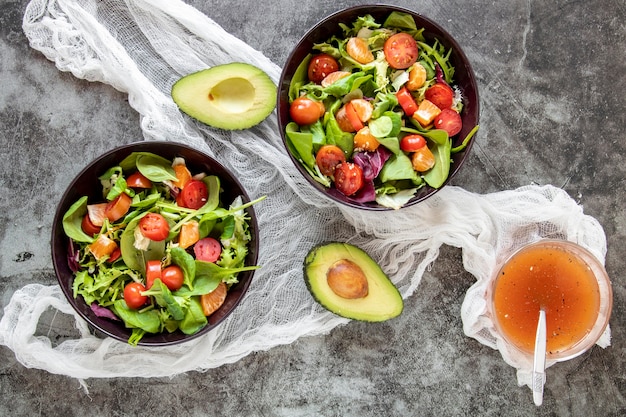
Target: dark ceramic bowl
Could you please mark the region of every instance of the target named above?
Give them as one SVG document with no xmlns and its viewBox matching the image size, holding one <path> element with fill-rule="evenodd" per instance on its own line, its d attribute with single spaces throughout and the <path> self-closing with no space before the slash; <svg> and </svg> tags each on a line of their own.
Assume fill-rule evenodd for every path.
<svg viewBox="0 0 626 417">
<path fill-rule="evenodd" d="M 90 202 L 102 200 L 100 183 L 97 177 L 111 167 L 116 165 L 132 152 L 144 151 L 153 153 L 169 159 L 179 156 L 184 158 L 192 173 L 203 172 L 216 175 L 220 178 L 223 191 L 221 195 L 224 204 L 228 204 L 241 194 L 244 202 L 250 202 L 249 198 L 239 181 L 217 161 L 204 153 L 184 145 L 171 142 L 139 142 L 119 147 L 104 154 L 85 167 L 71 183 L 62 197 L 55 214 L 51 243 L 53 263 L 59 284 L 67 299 L 73 307 L 96 331 L 127 343 L 132 331 L 126 328 L 123 323 L 96 316 L 80 296 L 75 299 L 72 292 L 73 274 L 68 265 L 68 239 L 64 232 L 62 225 L 63 215 L 73 203 L 83 196 L 88 196 Z M 150 334 L 146 333 L 138 344 L 145 346 L 163 346 L 176 344 L 193 339 L 209 332 L 227 317 L 237 306 L 244 296 L 252 280 L 254 271 L 239 273 L 239 282 L 230 288 L 226 300 L 222 306 L 208 318 L 208 324 L 200 331 L 193 335 L 186 335 L 179 331 L 172 333 Z M 252 238 L 245 264 L 249 266 L 256 264 L 259 249 L 258 227 L 254 209 L 251 207 L 245 210 L 250 219 L 249 225 Z"/>
<path fill-rule="evenodd" d="M 430 45 L 436 37 L 447 50 L 452 49 L 451 61 L 455 68 L 454 83 L 462 92 L 463 109 L 461 113 L 463 127 L 460 133 L 454 137 L 453 147 L 458 146 L 479 121 L 479 104 L 478 91 L 474 74 L 469 61 L 454 38 L 439 25 L 431 20 L 413 11 L 399 7 L 387 5 L 361 5 L 339 11 L 325 18 L 310 29 L 297 44 L 289 56 L 281 74 L 278 91 L 278 120 L 283 141 L 286 149 L 296 167 L 315 189 L 333 200 L 352 207 L 369 210 L 391 210 L 376 203 L 357 203 L 332 189 L 326 188 L 312 178 L 300 163 L 289 151 L 286 145 L 285 127 L 290 122 L 288 93 L 290 84 L 295 71 L 308 54 L 313 52 L 313 44 L 323 42 L 333 35 L 343 36 L 339 23 L 350 25 L 357 17 L 370 14 L 381 24 L 392 11 L 410 13 L 414 18 L 418 28 L 424 28 L 424 37 Z M 456 175 L 470 152 L 474 139 L 472 139 L 464 150 L 451 156 L 453 161 L 446 184 Z M 439 190 L 425 185 L 416 194 L 404 207 L 413 205 L 435 194 Z"/>
</svg>

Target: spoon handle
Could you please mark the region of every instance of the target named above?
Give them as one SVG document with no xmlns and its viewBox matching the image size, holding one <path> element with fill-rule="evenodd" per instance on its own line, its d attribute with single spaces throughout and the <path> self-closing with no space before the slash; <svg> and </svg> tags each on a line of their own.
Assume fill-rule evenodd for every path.
<svg viewBox="0 0 626 417">
<path fill-rule="evenodd" d="M 546 342 L 546 319 L 545 312 L 542 308 L 539 313 L 539 319 L 538 323 L 535 343 L 534 358 L 533 373 L 532 382 L 533 398 L 535 405 L 540 406 L 543 401 L 543 392 L 545 381 Z"/>
</svg>

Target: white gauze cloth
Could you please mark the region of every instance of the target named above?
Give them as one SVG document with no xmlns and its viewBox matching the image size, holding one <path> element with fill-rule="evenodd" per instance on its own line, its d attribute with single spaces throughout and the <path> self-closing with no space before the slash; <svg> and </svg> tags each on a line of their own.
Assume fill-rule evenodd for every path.
<svg viewBox="0 0 626 417">
<path fill-rule="evenodd" d="M 447 186 L 426 202 L 397 211 L 372 213 L 339 206 L 315 192 L 293 165 L 282 144 L 275 113 L 257 127 L 244 131 L 231 132 L 207 128 L 180 113 L 170 96 L 171 85 L 182 76 L 204 68 L 235 61 L 249 63 L 263 69 L 277 84 L 281 69 L 260 53 L 229 34 L 201 12 L 177 0 L 31 0 L 25 12 L 23 27 L 32 47 L 40 51 L 62 71 L 70 72 L 79 78 L 106 83 L 128 94 L 130 104 L 140 115 L 145 140 L 169 140 L 189 144 L 214 156 L 237 175 L 252 199 L 266 194 L 267 198 L 255 206 L 260 230 L 260 266 L 242 303 L 221 325 L 205 336 L 177 346 L 156 348 L 134 347 L 112 339 L 94 336 L 85 322 L 74 312 L 58 287 L 30 284 L 14 293 L 0 322 L 0 343 L 11 349 L 23 365 L 84 380 L 90 378 L 171 376 L 193 370 L 201 371 L 234 362 L 250 353 L 290 343 L 303 336 L 323 334 L 348 321 L 321 308 L 308 293 L 302 275 L 303 258 L 313 245 L 330 240 L 349 242 L 366 250 L 391 278 L 405 298 L 414 294 L 426 269 L 436 260 L 442 243 L 462 249 L 464 267 L 476 277 L 462 305 L 461 317 L 466 334 L 501 352 L 505 361 L 518 369 L 518 384 L 529 384 L 529 364 L 505 348 L 500 337 L 495 333 L 485 295 L 498 263 L 513 248 L 541 237 L 561 237 L 581 244 L 603 261 L 606 251 L 605 235 L 599 223 L 584 212 L 563 190 L 549 186 L 532 186 L 485 195 L 474 194 L 454 186 Z M 45 313 L 53 311 L 50 329 L 54 329 L 56 313 L 63 313 L 77 329 L 64 329 L 61 343 L 37 332 Z M 611 342 L 608 328 L 599 343 L 603 348 Z"/>
</svg>

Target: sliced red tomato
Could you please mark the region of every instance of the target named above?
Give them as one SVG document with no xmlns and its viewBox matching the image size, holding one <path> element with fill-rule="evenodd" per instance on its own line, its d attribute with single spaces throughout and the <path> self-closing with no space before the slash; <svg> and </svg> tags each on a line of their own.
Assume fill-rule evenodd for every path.
<svg viewBox="0 0 626 417">
<path fill-rule="evenodd" d="M 327 54 L 323 53 L 312 57 L 309 63 L 308 70 L 308 76 L 309 80 L 319 85 L 323 79 L 328 75 L 333 72 L 338 71 L 339 67 L 337 60 L 333 57 Z"/>
<path fill-rule="evenodd" d="M 220 242 L 216 239 L 211 237 L 207 237 L 198 241 L 194 246 L 194 253 L 197 260 L 209 262 L 216 262 L 220 257 L 222 249 Z"/>
<path fill-rule="evenodd" d="M 396 94 L 396 97 L 405 114 L 410 117 L 418 110 L 418 106 L 410 91 L 406 87 L 402 87 Z"/>
<path fill-rule="evenodd" d="M 404 33 L 398 33 L 388 38 L 384 45 L 383 50 L 386 59 L 391 67 L 395 69 L 406 69 L 415 63 L 418 57 L 418 47 L 414 38 L 410 34 L 402 32 Z"/>
<path fill-rule="evenodd" d="M 437 83 L 425 90 L 425 98 L 430 101 L 442 110 L 450 108 L 453 104 L 454 92 L 451 87 L 446 84 L 442 83 Z"/>
<path fill-rule="evenodd" d="M 346 47 L 346 51 L 348 55 L 358 62 L 362 64 L 366 64 L 374 61 L 374 57 L 371 51 L 370 51 L 368 43 L 366 39 L 357 37 L 353 37 L 348 40 Z"/>
<path fill-rule="evenodd" d="M 117 197 L 108 203 L 105 212 L 107 218 L 112 222 L 114 222 L 125 216 L 129 210 L 132 200 L 126 193 L 122 193 Z"/>
<path fill-rule="evenodd" d="M 100 227 L 104 224 L 104 220 L 107 218 L 106 214 L 106 210 L 108 203 L 104 202 L 105 203 L 89 204 L 87 208 L 89 219 L 93 225 Z"/>
<path fill-rule="evenodd" d="M 161 279 L 162 275 L 162 269 L 160 260 L 150 260 L 146 262 L 146 288 L 150 289 L 156 279 Z"/>
<path fill-rule="evenodd" d="M 107 260 L 108 263 L 113 263 L 118 259 L 120 258 L 121 254 L 121 249 L 118 247 L 114 249 Z"/>
<path fill-rule="evenodd" d="M 461 117 L 459 113 L 452 109 L 444 109 L 435 118 L 433 124 L 434 128 L 438 129 L 442 129 L 446 131 L 450 137 L 457 135 L 461 131 L 462 127 L 462 121 Z"/>
<path fill-rule="evenodd" d="M 348 196 L 353 195 L 361 189 L 364 181 L 362 168 L 355 164 L 350 162 L 343 162 L 336 168 L 334 173 L 335 187 L 343 194 Z"/>
<path fill-rule="evenodd" d="M 166 239 L 169 233 L 170 228 L 168 223 L 164 216 L 158 213 L 150 212 L 140 219 L 138 226 L 140 231 L 143 236 L 154 241 L 162 241 Z"/>
<path fill-rule="evenodd" d="M 132 188 L 139 188 L 148 189 L 152 187 L 152 182 L 140 172 L 138 171 L 129 176 L 126 180 L 128 186 Z"/>
<path fill-rule="evenodd" d="M 346 117 L 352 126 L 353 131 L 357 131 L 363 128 L 364 125 L 354 107 L 351 101 L 345 104 Z"/>
<path fill-rule="evenodd" d="M 131 282 L 125 286 L 123 291 L 124 299 L 127 305 L 131 309 L 137 309 L 141 307 L 146 304 L 148 300 L 147 296 L 140 294 L 146 290 L 144 285 L 140 283 L 136 282 Z"/>
<path fill-rule="evenodd" d="M 197 180 L 192 180 L 188 182 L 182 190 L 180 194 L 180 199 L 183 207 L 194 209 L 198 209 L 204 205 L 207 201 L 208 197 L 208 190 L 206 185 L 203 181 Z M 177 200 L 178 203 L 178 197 Z"/>
<path fill-rule="evenodd" d="M 91 221 L 88 214 L 85 214 L 82 220 L 81 225 L 82 230 L 88 235 L 93 236 L 100 232 L 101 228 L 101 227 L 94 225 Z"/>
<path fill-rule="evenodd" d="M 402 138 L 400 142 L 400 148 L 405 152 L 413 152 L 427 145 L 425 138 L 421 135 L 417 134 L 410 134 L 412 135 L 407 135 Z"/>
<path fill-rule="evenodd" d="M 303 96 L 295 99 L 290 106 L 290 115 L 293 121 L 300 125 L 309 125 L 314 123 L 326 112 L 323 103 L 313 100 Z"/>
<path fill-rule="evenodd" d="M 316 163 L 320 170 L 322 174 L 329 176 L 333 175 L 337 166 L 346 160 L 344 152 L 338 146 L 334 145 L 323 145 L 318 151 L 316 155 Z"/>
<path fill-rule="evenodd" d="M 181 288 L 183 284 L 184 280 L 184 275 L 182 270 L 179 266 L 175 265 L 170 265 L 162 270 L 161 275 L 161 281 L 167 286 L 170 291 L 175 291 Z"/>
</svg>

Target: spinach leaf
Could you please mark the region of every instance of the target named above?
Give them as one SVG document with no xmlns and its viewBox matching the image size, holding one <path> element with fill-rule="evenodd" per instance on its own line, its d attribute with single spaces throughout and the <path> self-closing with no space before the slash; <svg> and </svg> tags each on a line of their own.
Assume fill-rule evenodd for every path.
<svg viewBox="0 0 626 417">
<path fill-rule="evenodd" d="M 182 332 L 189 335 L 197 333 L 201 329 L 207 325 L 208 321 L 206 317 L 203 312 L 202 307 L 197 297 L 192 297 L 189 302 L 189 305 L 185 313 L 184 317 L 180 323 L 179 327 Z"/>
<path fill-rule="evenodd" d="M 249 271 L 259 269 L 259 266 L 252 266 L 236 268 L 229 268 L 221 267 L 214 263 L 196 260 L 196 277 L 204 276 L 208 276 L 209 278 L 216 279 L 225 280 L 223 279 L 240 272 Z"/>
<path fill-rule="evenodd" d="M 299 97 L 299 91 L 302 86 L 308 82 L 308 65 L 311 58 L 313 54 L 308 54 L 302 61 L 294 73 L 291 80 L 289 88 L 288 97 L 290 103 Z"/>
<path fill-rule="evenodd" d="M 159 156 L 146 153 L 146 154 L 137 155 L 136 162 L 137 169 L 147 178 L 154 182 L 162 182 L 167 180 L 176 181 L 177 179 L 174 170 L 171 165 L 171 162 Z"/>
<path fill-rule="evenodd" d="M 189 286 L 184 285 L 178 290 L 172 294 L 176 296 L 187 297 L 199 295 L 207 294 L 215 290 L 219 284 L 222 280 L 220 276 L 214 275 L 200 275 L 195 278 L 194 283 L 193 289 L 188 287 Z"/>
<path fill-rule="evenodd" d="M 402 152 L 400 148 L 399 141 L 397 137 L 387 137 L 385 138 L 377 138 L 380 144 L 382 144 L 386 148 L 396 155 L 401 154 Z"/>
<path fill-rule="evenodd" d="M 434 188 L 440 188 L 448 177 L 451 163 L 451 140 L 447 140 L 443 145 L 437 144 L 429 147 L 431 150 L 435 158 L 435 165 L 423 175 L 423 177 L 427 184 Z"/>
<path fill-rule="evenodd" d="M 389 181 L 406 179 L 417 180 L 417 175 L 413 168 L 410 158 L 403 153 L 399 153 L 391 156 L 387 162 L 383 167 L 379 175 L 380 181 L 384 183 Z"/>
<path fill-rule="evenodd" d="M 392 11 L 383 23 L 383 27 L 388 28 L 397 28 L 403 31 L 413 31 L 418 30 L 414 18 L 410 14 L 402 12 Z"/>
<path fill-rule="evenodd" d="M 299 126 L 294 122 L 290 122 L 286 127 L 287 143 L 289 150 L 294 157 L 300 160 L 303 164 L 312 169 L 315 167 L 315 159 L 313 155 L 313 134 L 309 133 L 299 132 Z"/>
<path fill-rule="evenodd" d="M 204 176 L 203 181 L 207 187 L 208 194 L 207 201 L 204 206 L 200 208 L 203 212 L 207 212 L 213 210 L 219 206 L 219 197 L 221 186 L 220 178 L 214 175 L 209 175 L 205 177 Z"/>
<path fill-rule="evenodd" d="M 186 252 L 183 248 L 175 246 L 170 249 L 170 253 L 172 258 L 172 261 L 182 269 L 184 277 L 184 283 L 188 288 L 193 289 L 195 284 L 194 285 L 194 280 L 196 272 L 195 260 L 194 260 L 193 256 Z"/>
<path fill-rule="evenodd" d="M 166 241 L 150 241 L 146 250 L 142 250 L 135 247 L 135 231 L 140 219 L 148 212 L 144 212 L 139 215 L 129 222 L 122 234 L 120 240 L 120 249 L 122 254 L 122 258 L 124 262 L 129 268 L 145 274 L 145 265 L 148 260 L 158 260 L 163 258 L 165 251 Z"/>
<path fill-rule="evenodd" d="M 142 292 L 142 295 L 151 296 L 153 297 L 159 306 L 166 308 L 174 320 L 182 320 L 185 314 L 185 310 L 187 307 L 189 299 L 185 297 L 176 297 L 160 279 L 156 279 L 151 288 L 146 291 Z"/>
<path fill-rule="evenodd" d="M 320 119 L 314 123 L 310 125 L 304 126 L 301 127 L 302 132 L 311 133 L 312 135 L 312 143 L 313 151 L 315 154 L 320 147 L 326 144 L 326 137 L 323 125 Z"/>
<path fill-rule="evenodd" d="M 81 224 L 83 218 L 87 213 L 87 205 L 88 197 L 84 196 L 74 203 L 66 212 L 63 217 L 62 222 L 63 228 L 66 235 L 73 240 L 77 242 L 92 243 L 95 239 L 83 232 Z"/>
<path fill-rule="evenodd" d="M 130 309 L 124 300 L 120 299 L 114 303 L 114 311 L 124 322 L 127 328 L 138 328 L 150 333 L 159 333 L 161 326 L 161 322 L 158 311 L 154 309 L 143 311 Z"/>
</svg>

